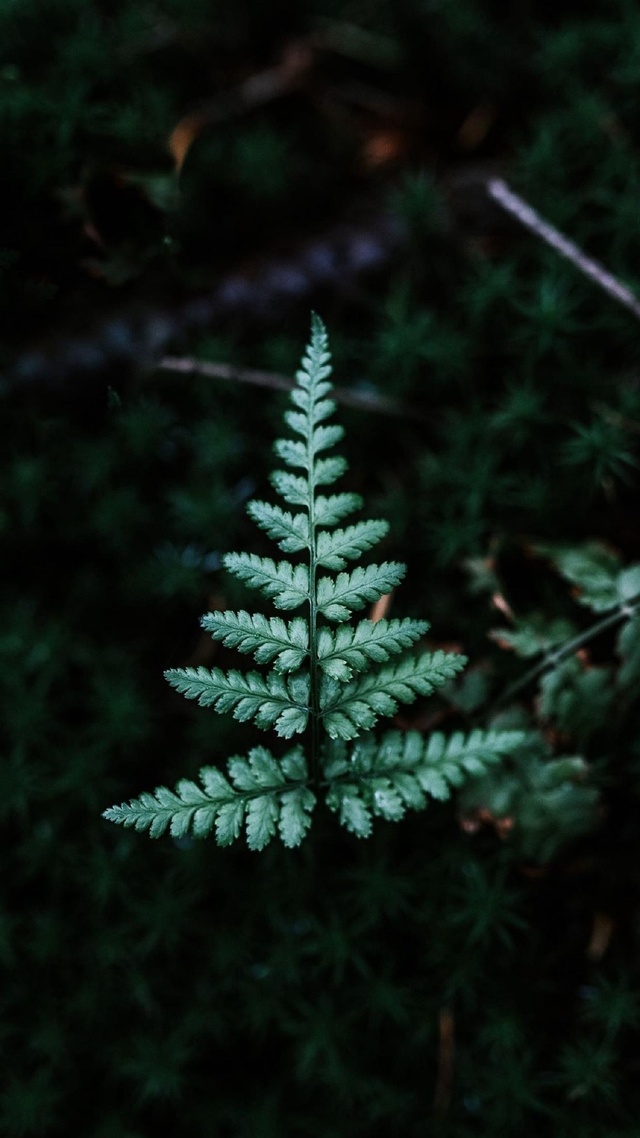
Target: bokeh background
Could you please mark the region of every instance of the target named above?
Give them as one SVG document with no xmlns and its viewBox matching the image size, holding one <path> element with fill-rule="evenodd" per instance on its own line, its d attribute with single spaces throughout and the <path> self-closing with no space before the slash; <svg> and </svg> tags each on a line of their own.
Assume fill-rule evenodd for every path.
<svg viewBox="0 0 640 1138">
<path fill-rule="evenodd" d="M 162 680 L 162 669 L 214 659 L 197 619 L 210 607 L 248 603 L 220 569 L 224 551 L 259 547 L 243 505 L 265 485 L 286 395 L 315 307 L 329 325 L 350 463 L 349 483 L 392 528 L 384 549 L 410 566 L 393 614 L 428 616 L 434 645 L 463 649 L 472 661 L 466 680 L 399 723 L 448 731 L 495 721 L 492 705 L 544 650 L 594 623 L 584 599 L 601 578 L 640 562 L 638 507 L 640 392 L 639 320 L 503 210 L 486 191 L 497 176 L 640 296 L 640 6 L 632 1 L 330 0 L 3 0 L 0 10 L 0 212 L 2 655 L 0 798 L 4 850 L 0 914 L 2 1076 L 0 1132 L 8 1138 L 147 1138 L 161 1129 L 184 1138 L 474 1137 L 637 1138 L 640 1134 L 640 758 L 638 617 L 589 640 L 582 651 L 501 706 L 502 723 L 535 725 L 547 750 L 475 792 L 355 840 L 322 815 L 299 851 L 219 849 L 212 843 L 153 841 L 102 821 L 102 809 L 247 749 L 248 729 L 181 701 Z M 561 542 L 585 552 L 579 585 L 557 573 L 540 544 Z M 567 754 L 583 760 L 571 768 L 548 765 Z"/>
</svg>

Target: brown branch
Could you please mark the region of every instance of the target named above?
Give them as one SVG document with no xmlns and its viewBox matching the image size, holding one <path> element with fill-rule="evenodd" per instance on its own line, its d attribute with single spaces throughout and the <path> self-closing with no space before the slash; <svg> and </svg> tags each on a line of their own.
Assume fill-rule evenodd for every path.
<svg viewBox="0 0 640 1138">
<path fill-rule="evenodd" d="M 453 1013 L 450 1008 L 444 1007 L 440 1010 L 439 1021 L 439 1040 L 438 1067 L 434 1100 L 434 1110 L 437 1115 L 445 1114 L 449 1106 L 452 1093 L 455 1050 L 455 1023 Z"/>
<path fill-rule="evenodd" d="M 288 392 L 294 387 L 294 381 L 283 375 L 256 369 L 236 367 L 228 364 L 202 361 L 186 357 L 163 357 L 158 366 L 163 369 L 185 373 L 195 373 L 214 379 L 218 379 L 257 386 L 272 390 Z M 413 410 L 398 404 L 382 395 L 365 393 L 335 386 L 332 393 L 338 403 L 371 412 L 419 422 L 424 421 Z"/>
</svg>

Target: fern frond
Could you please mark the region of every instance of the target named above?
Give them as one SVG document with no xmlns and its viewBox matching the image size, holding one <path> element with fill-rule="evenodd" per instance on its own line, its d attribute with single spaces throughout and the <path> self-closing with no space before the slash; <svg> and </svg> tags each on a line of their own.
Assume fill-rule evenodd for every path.
<svg viewBox="0 0 640 1138">
<path fill-rule="evenodd" d="M 468 775 L 475 776 L 482 774 L 492 765 L 517 752 L 531 737 L 531 733 L 516 730 L 498 731 L 477 729 L 466 735 L 459 731 L 448 738 L 438 731 L 425 738 L 419 733 L 393 731 L 385 734 L 379 742 L 372 737 L 360 739 L 350 751 L 342 744 L 335 745 L 324 772 L 330 786 L 327 796 L 328 807 L 340 815 L 341 824 L 357 836 L 366 837 L 370 833 L 374 814 L 392 821 L 399 820 L 408 809 L 424 809 L 429 797 L 441 800 L 450 798 L 451 790 L 460 786 Z"/>
<path fill-rule="evenodd" d="M 341 572 L 336 578 L 322 577 L 317 583 L 317 603 L 319 611 L 330 620 L 339 622 L 348 619 L 350 611 L 362 608 L 366 604 L 377 600 L 396 586 L 405 574 L 406 566 L 398 562 L 385 562 L 380 565 L 358 566 L 349 573 Z"/>
<path fill-rule="evenodd" d="M 344 432 L 343 427 L 336 425 L 330 426 L 319 426 L 312 430 L 309 444 L 295 440 L 277 440 L 274 446 L 275 454 L 290 467 L 307 470 L 310 464 L 310 460 L 342 439 Z M 307 437 L 308 416 L 289 413 L 284 416 L 293 429 Z M 313 422 L 317 421 L 315 412 L 318 405 L 316 404 L 307 408 Z M 324 406 L 323 410 L 328 414 L 334 409 L 334 404 Z"/>
<path fill-rule="evenodd" d="M 323 775 L 331 784 L 327 801 L 353 833 L 368 834 L 374 814 L 395 820 L 409 807 L 423 807 L 427 795 L 445 797 L 451 784 L 499 755 L 504 736 L 433 736 L 425 745 L 418 735 L 391 733 L 379 746 L 365 741 L 347 757 L 345 743 L 420 695 L 429 695 L 464 667 L 465 657 L 449 654 L 408 652 L 428 629 L 428 622 L 409 619 L 362 621 L 353 628 L 344 623 L 355 612 L 393 590 L 403 578 L 406 565 L 392 561 L 345 570 L 348 561 L 356 561 L 389 532 L 386 521 L 368 520 L 335 529 L 363 503 L 355 493 L 318 494 L 318 488 L 336 481 L 347 470 L 345 459 L 328 453 L 343 436 L 342 427 L 326 422 L 333 413 L 330 357 L 324 324 L 314 316 L 310 344 L 305 351 L 285 420 L 294 437 L 276 441 L 275 450 L 285 468 L 272 473 L 272 485 L 291 510 L 262 501 L 249 502 L 248 513 L 285 554 L 304 553 L 304 565 L 243 553 L 228 553 L 223 563 L 237 578 L 271 598 L 276 609 L 291 610 L 308 605 L 308 616 L 289 619 L 240 611 L 209 612 L 201 622 L 216 640 L 270 667 L 266 674 L 194 667 L 166 671 L 167 681 L 188 698 L 289 739 L 309 726 L 311 779 L 302 752 L 296 748 L 278 762 L 264 747 L 228 761 L 228 776 L 213 767 L 201 770 L 202 787 L 185 779 L 172 791 L 164 787 L 105 813 L 108 819 L 158 835 L 168 830 L 176 836 L 203 836 L 214 828 L 220 845 L 230 844 L 245 824 L 249 848 L 262 849 L 278 829 L 285 845 L 297 845 L 305 834 L 315 799 L 307 783 L 318 786 L 322 780 L 320 727 L 333 741 Z"/>
<path fill-rule="evenodd" d="M 370 520 L 357 523 L 344 529 L 331 531 L 323 530 L 317 536 L 316 554 L 318 564 L 331 570 L 343 570 L 348 560 L 357 560 L 363 552 L 371 548 L 387 534 L 389 527 L 387 522 L 380 520 Z"/>
<path fill-rule="evenodd" d="M 319 631 L 317 646 L 319 662 L 323 671 L 329 676 L 341 681 L 350 681 L 352 671 L 359 672 L 366 670 L 371 662 L 384 663 L 392 656 L 410 647 L 428 631 L 428 622 L 405 618 L 389 620 L 382 619 L 374 623 L 367 620 L 361 621 L 355 627 L 340 624 L 335 630 L 324 628 Z"/>
<path fill-rule="evenodd" d="M 311 320 L 311 339 L 304 352 L 300 367 L 295 376 L 301 393 L 308 392 L 319 399 L 331 390 L 331 385 L 323 382 L 331 373 L 328 338 L 324 322 L 313 312 Z"/>
<path fill-rule="evenodd" d="M 271 481 L 275 489 L 289 504 L 300 505 L 306 505 L 312 492 L 319 486 L 328 485 L 336 481 L 346 472 L 348 465 L 345 459 L 341 457 L 333 456 L 329 458 L 317 459 L 308 471 L 307 478 L 294 475 L 287 471 L 277 470 L 272 472 Z M 290 443 L 291 447 L 302 445 Z"/>
<path fill-rule="evenodd" d="M 201 786 L 189 780 L 181 780 L 174 791 L 161 787 L 129 803 L 109 808 L 103 815 L 108 820 L 141 831 L 148 830 L 151 837 L 158 838 L 168 830 L 173 837 L 182 838 L 191 833 L 196 838 L 206 837 L 215 827 L 217 841 L 220 846 L 229 845 L 238 837 L 244 820 L 246 825 L 247 843 L 251 850 L 262 850 L 277 830 L 286 847 L 299 846 L 308 829 L 316 797 L 306 784 L 308 776 L 304 754 L 298 747 L 278 762 L 267 749 L 259 747 L 253 749 L 246 758 L 234 757 L 228 761 L 228 778 L 216 767 L 205 767 L 200 772 Z"/>
<path fill-rule="evenodd" d="M 379 718 L 394 715 L 400 703 L 412 703 L 418 695 L 427 696 L 448 681 L 466 665 L 466 658 L 460 655 L 437 651 L 416 656 L 411 655 L 343 686 L 329 677 L 324 680 L 321 702 L 324 725 L 331 738 L 353 739 L 363 730 L 369 730 Z"/>
<path fill-rule="evenodd" d="M 307 478 L 294 475 L 287 471 L 277 470 L 271 473 L 270 480 L 277 493 L 290 505 L 308 507 L 309 501 L 309 486 Z"/>
<path fill-rule="evenodd" d="M 197 700 L 200 706 L 210 706 L 220 713 L 231 712 L 240 721 L 254 720 L 257 726 L 263 729 L 274 727 L 278 735 L 287 738 L 304 730 L 307 724 L 309 709 L 309 676 L 301 673 L 286 679 L 274 669 L 264 677 L 255 672 L 243 673 L 233 670 L 226 673 L 218 668 L 209 670 L 201 666 L 196 668 L 172 669 L 165 672 L 166 680 L 187 698 Z"/>
<path fill-rule="evenodd" d="M 248 553 L 229 553 L 224 556 L 223 561 L 228 570 L 251 587 L 260 589 L 265 595 L 272 598 L 276 607 L 285 610 L 291 610 L 308 601 L 309 595 L 309 568 L 305 565 L 292 566 L 289 562 L 275 562 L 271 559 Z"/>
<path fill-rule="evenodd" d="M 307 513 L 299 513 L 293 514 L 284 510 L 279 506 L 255 500 L 248 503 L 247 510 L 252 519 L 273 539 L 277 542 L 282 551 L 288 553 L 297 552 L 310 547 L 310 538 L 309 519 Z"/>
<path fill-rule="evenodd" d="M 316 524 L 320 526 L 332 526 L 337 524 L 351 513 L 361 508 L 363 504 L 362 498 L 358 494 L 352 493 L 341 493 L 333 495 L 316 497 L 314 503 L 314 513 Z"/>
<path fill-rule="evenodd" d="M 211 612 L 201 618 L 201 625 L 217 640 L 243 653 L 253 653 L 257 663 L 268 663 L 275 658 L 274 668 L 281 673 L 299 669 L 308 653 L 309 641 L 308 622 L 298 616 L 288 623 L 279 617 L 268 618 L 261 614 L 251 614 L 242 610 L 238 612 Z"/>
</svg>

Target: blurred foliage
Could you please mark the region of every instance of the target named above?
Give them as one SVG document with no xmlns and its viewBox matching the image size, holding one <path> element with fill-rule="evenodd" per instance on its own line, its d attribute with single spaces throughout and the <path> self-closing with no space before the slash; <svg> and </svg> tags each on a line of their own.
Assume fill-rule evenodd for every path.
<svg viewBox="0 0 640 1138">
<path fill-rule="evenodd" d="M 5 0 L 0 9 L 0 138 L 4 189 L 0 228 L 2 360 L 8 371 L 39 343 L 62 345 L 71 366 L 52 382 L 2 382 L 3 702 L 0 806 L 5 826 L 0 935 L 3 1066 L 0 1131 L 10 1138 L 146 1138 L 163 1127 L 187 1138 L 297 1134 L 465 1138 L 491 1133 L 550 1138 L 637 1138 L 640 1109 L 638 1000 L 640 929 L 640 658 L 637 608 L 640 360 L 636 319 L 490 202 L 483 185 L 497 171 L 555 226 L 640 293 L 640 8 L 631 0 L 440 2 L 241 0 Z M 211 663 L 211 644 L 200 637 L 198 613 L 239 599 L 220 571 L 220 553 L 256 541 L 242 507 L 265 483 L 283 399 L 272 392 L 198 374 L 134 366 L 139 345 L 158 344 L 163 320 L 178 352 L 238 369 L 292 370 L 314 303 L 331 327 L 338 385 L 350 378 L 353 393 L 401 403 L 398 416 L 346 405 L 351 488 L 392 521 L 394 551 L 410 565 L 399 616 L 428 610 L 441 647 L 461 647 L 474 666 L 436 711 L 420 709 L 399 728 L 538 727 L 549 749 L 522 768 L 506 767 L 468 803 L 440 804 L 359 844 L 326 818 L 305 848 L 252 854 L 168 839 L 155 844 L 101 822 L 103 806 L 212 763 L 237 749 L 236 726 L 189 707 L 162 683 L 163 668 Z M 203 317 L 199 298 L 224 285 L 238 300 L 231 316 Z M 404 245 L 389 243 L 374 218 L 387 209 L 403 222 Z M 334 242 L 349 242 L 351 262 L 378 272 L 344 275 Z"/>
</svg>

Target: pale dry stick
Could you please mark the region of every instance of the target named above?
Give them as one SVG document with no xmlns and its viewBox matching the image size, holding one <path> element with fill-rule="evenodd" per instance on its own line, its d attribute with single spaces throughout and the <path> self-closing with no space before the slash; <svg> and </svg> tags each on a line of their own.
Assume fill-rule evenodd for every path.
<svg viewBox="0 0 640 1138">
<path fill-rule="evenodd" d="M 287 392 L 293 388 L 294 382 L 284 375 L 248 368 L 240 368 L 227 364 L 196 360 L 188 357 L 168 357 L 163 358 L 157 366 L 162 369 L 186 373 L 196 373 L 212 378 L 263 387 L 272 390 Z M 338 403 L 356 408 L 418 422 L 423 421 L 412 409 L 406 408 L 383 396 L 374 393 L 370 394 L 334 386 L 333 395 Z"/>
<path fill-rule="evenodd" d="M 487 192 L 502 208 L 577 268 L 611 297 L 631 311 L 636 318 L 640 319 L 640 302 L 630 289 L 617 280 L 600 262 L 587 256 L 581 248 L 548 222 L 522 198 L 512 190 L 504 180 L 495 178 L 487 181 Z"/>
</svg>

